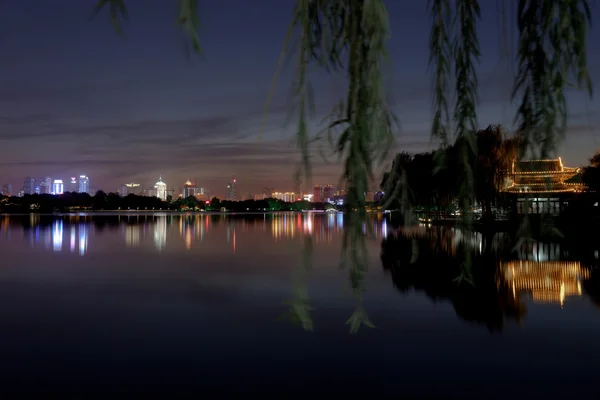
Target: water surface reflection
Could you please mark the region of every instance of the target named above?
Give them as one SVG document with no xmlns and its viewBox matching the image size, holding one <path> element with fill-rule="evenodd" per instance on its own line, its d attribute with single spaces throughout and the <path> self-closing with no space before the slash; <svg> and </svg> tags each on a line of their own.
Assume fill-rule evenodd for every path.
<svg viewBox="0 0 600 400">
<path fill-rule="evenodd" d="M 81 255 L 85 255 L 89 235 L 98 235 L 107 229 L 114 233 L 120 233 L 127 248 L 147 245 L 148 232 L 152 232 L 154 246 L 157 251 L 163 251 L 167 245 L 167 237 L 176 238 L 189 250 L 201 244 L 205 235 L 214 230 L 219 234 L 223 234 L 230 251 L 235 253 L 237 236 L 241 234 L 251 240 L 255 233 L 260 233 L 260 238 L 264 240 L 267 235 L 270 240 L 276 242 L 311 236 L 317 244 L 331 244 L 334 237 L 339 237 L 343 233 L 343 213 L 330 214 L 294 213 L 229 215 L 221 214 L 158 214 L 112 215 L 86 215 L 42 216 L 38 215 L 24 216 L 4 216 L 0 228 L 0 236 L 8 240 L 10 235 L 19 230 L 29 237 L 30 246 L 45 248 L 47 243 L 52 243 L 54 251 L 66 251 L 62 244 L 67 229 L 71 239 L 70 251 L 74 251 L 77 246 Z M 375 240 L 387 236 L 388 222 L 381 216 L 370 223 Z"/>
<path fill-rule="evenodd" d="M 345 324 L 355 307 L 348 271 L 338 269 L 344 225 L 344 214 L 279 213 L 246 215 L 141 213 L 129 215 L 0 216 L 0 319 L 4 322 L 0 337 L 0 348 L 5 362 L 0 372 L 11 385 L 48 390 L 66 385 L 74 389 L 94 384 L 113 389 L 123 385 L 140 390 L 244 390 L 345 391 L 350 380 L 355 391 L 396 393 L 400 384 L 404 394 L 447 395 L 449 389 L 483 394 L 487 399 L 510 395 L 517 384 L 521 393 L 552 396 L 593 389 L 600 330 L 600 287 L 597 269 L 598 244 L 528 242 L 513 250 L 515 239 L 506 234 L 464 234 L 458 230 L 417 226 L 404 232 L 392 227 L 381 214 L 365 223 L 364 232 L 373 231 L 374 238 L 368 241 L 370 269 L 365 278 L 364 308 L 377 329 L 362 329 L 353 337 Z M 301 325 L 311 333 L 277 319 L 287 309 L 285 303 L 306 313 Z M 456 284 L 466 252 L 474 259 L 470 284 Z M 310 268 L 304 268 L 306 243 L 312 248 Z"/>
</svg>

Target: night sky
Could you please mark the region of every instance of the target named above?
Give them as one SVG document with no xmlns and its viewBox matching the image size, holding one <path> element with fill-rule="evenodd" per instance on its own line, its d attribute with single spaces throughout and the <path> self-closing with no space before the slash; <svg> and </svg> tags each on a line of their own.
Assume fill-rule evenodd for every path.
<svg viewBox="0 0 600 400">
<path fill-rule="evenodd" d="M 162 175 L 169 187 L 181 186 L 190 178 L 220 197 L 225 194 L 227 181 L 236 174 L 239 194 L 254 193 L 268 187 L 283 191 L 294 189 L 293 176 L 298 156 L 295 146 L 293 127 L 283 128 L 290 104 L 287 96 L 292 74 L 291 64 L 282 73 L 265 128 L 261 128 L 267 94 L 295 2 L 291 0 L 201 0 L 202 43 L 205 57 L 185 58 L 185 36 L 176 28 L 177 2 L 173 0 L 127 0 L 131 20 L 124 25 L 125 39 L 117 36 L 105 12 L 90 22 L 89 17 L 96 0 L 1 0 L 0 9 L 0 183 L 12 183 L 14 194 L 21 188 L 24 176 L 61 178 L 66 181 L 70 176 L 89 175 L 92 187 L 115 192 L 122 184 L 133 181 L 150 186 Z M 429 18 L 426 11 L 426 1 L 390 0 L 392 77 L 389 87 L 401 125 L 397 137 L 397 148 L 412 152 L 430 149 L 431 95 L 428 62 Z M 482 1 L 480 91 L 479 123 L 482 127 L 497 123 L 511 127 L 514 113 L 509 100 L 514 63 L 500 56 L 499 20 L 495 1 Z M 571 119 L 567 139 L 560 152 L 566 164 L 583 165 L 599 145 L 595 128 L 599 119 L 598 104 L 580 93 L 570 96 Z M 313 76 L 319 113 L 313 128 L 339 95 L 344 82 L 317 73 Z M 335 157 L 325 164 L 315 148 L 314 183 L 337 183 L 341 169 Z M 600 86 L 599 53 L 589 51 L 589 65 L 596 88 Z M 600 42 L 600 31 L 590 33 L 589 43 Z M 600 21 L 600 13 L 595 10 L 595 21 Z"/>
</svg>

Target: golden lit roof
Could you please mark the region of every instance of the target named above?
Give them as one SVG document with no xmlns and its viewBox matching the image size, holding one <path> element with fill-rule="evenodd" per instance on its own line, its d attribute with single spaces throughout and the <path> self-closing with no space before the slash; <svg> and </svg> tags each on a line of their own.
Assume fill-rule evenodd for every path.
<svg viewBox="0 0 600 400">
<path fill-rule="evenodd" d="M 580 168 L 569 167 L 565 167 L 560 157 L 556 159 L 534 160 L 515 161 L 512 165 L 512 173 L 507 177 L 506 186 L 502 191 L 517 193 L 523 192 L 528 193 L 556 193 L 579 192 L 585 191 L 588 188 L 574 177 L 580 173 Z"/>
</svg>

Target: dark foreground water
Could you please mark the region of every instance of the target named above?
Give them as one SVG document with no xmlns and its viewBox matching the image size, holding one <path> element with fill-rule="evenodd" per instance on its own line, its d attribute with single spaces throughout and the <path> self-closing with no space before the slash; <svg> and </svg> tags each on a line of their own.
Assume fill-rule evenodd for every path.
<svg viewBox="0 0 600 400">
<path fill-rule="evenodd" d="M 318 397 L 321 392 L 364 392 L 372 395 L 495 398 L 509 396 L 513 398 L 597 395 L 600 357 L 600 287 L 595 269 L 599 246 L 570 249 L 558 243 L 521 245 L 515 253 L 506 257 L 506 237 L 466 238 L 475 253 L 470 285 L 460 286 L 454 280 L 458 257 L 453 245 L 461 240 L 460 233 L 419 227 L 412 232 L 413 241 L 400 238 L 382 217 L 372 219 L 376 239 L 369 242 L 370 264 L 364 279 L 362 300 L 353 294 L 348 269 L 339 269 L 344 216 L 295 214 L 231 216 L 144 214 L 135 216 L 0 216 L 0 391 L 201 391 L 214 397 L 237 391 L 288 391 Z M 313 238 L 312 268 L 303 274 L 302 259 L 306 238 Z M 363 326 L 352 335 L 350 315 L 371 320 L 375 328 Z M 284 315 L 293 308 L 307 311 L 298 325 Z M 301 307 L 303 290 L 307 288 L 310 307 Z M 502 263 L 488 254 L 504 253 Z"/>
</svg>

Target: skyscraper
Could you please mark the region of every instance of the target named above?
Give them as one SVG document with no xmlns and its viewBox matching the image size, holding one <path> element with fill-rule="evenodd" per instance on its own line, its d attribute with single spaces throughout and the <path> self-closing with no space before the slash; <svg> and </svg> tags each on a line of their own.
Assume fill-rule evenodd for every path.
<svg viewBox="0 0 600 400">
<path fill-rule="evenodd" d="M 81 193 L 89 193 L 89 188 L 90 190 L 89 183 L 89 177 L 85 175 L 80 175 L 79 180 L 79 188 L 78 192 Z"/>
<path fill-rule="evenodd" d="M 133 183 L 128 183 L 123 186 L 122 189 L 122 196 L 126 196 L 130 194 L 139 195 L 143 192 L 142 191 L 141 184 L 131 182 Z"/>
<path fill-rule="evenodd" d="M 232 179 L 227 186 L 228 191 L 227 192 L 227 197 L 226 199 L 230 201 L 237 201 L 236 184 L 236 179 L 233 175 Z"/>
<path fill-rule="evenodd" d="M 4 184 L 0 193 L 1 194 L 5 196 L 12 196 L 12 185 L 10 184 Z"/>
<path fill-rule="evenodd" d="M 76 192 L 78 191 L 77 178 L 75 177 L 71 177 L 70 180 L 69 186 L 68 188 L 70 192 Z"/>
<path fill-rule="evenodd" d="M 184 199 L 191 196 L 196 196 L 198 190 L 195 184 L 188 180 L 188 181 L 185 182 L 183 189 L 183 197 Z"/>
<path fill-rule="evenodd" d="M 156 197 L 164 201 L 166 201 L 167 197 L 167 184 L 162 181 L 162 177 L 159 177 L 159 181 L 155 184 L 156 193 Z"/>
<path fill-rule="evenodd" d="M 331 185 L 315 185 L 313 188 L 313 202 L 328 202 L 333 200 L 334 194 L 334 187 Z"/>
<path fill-rule="evenodd" d="M 50 194 L 52 191 L 52 179 L 49 177 L 42 177 L 41 179 L 40 177 L 39 188 L 39 193 L 42 194 Z"/>
<path fill-rule="evenodd" d="M 23 191 L 23 194 L 34 194 L 35 192 L 35 179 L 31 177 L 26 177 L 24 180 L 22 191 Z"/>
<path fill-rule="evenodd" d="M 64 188 L 63 181 L 59 179 L 55 179 L 52 186 L 52 194 L 54 194 L 58 195 L 63 194 L 64 190 Z"/>
</svg>

